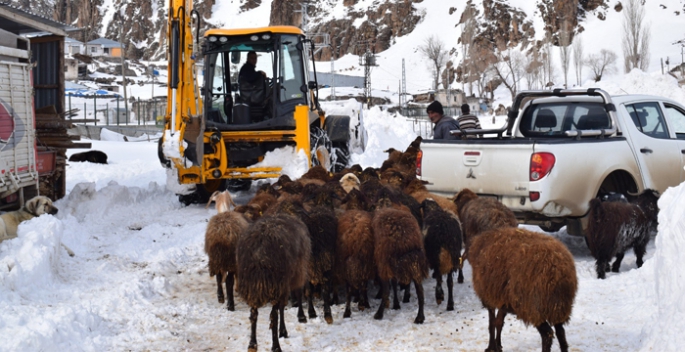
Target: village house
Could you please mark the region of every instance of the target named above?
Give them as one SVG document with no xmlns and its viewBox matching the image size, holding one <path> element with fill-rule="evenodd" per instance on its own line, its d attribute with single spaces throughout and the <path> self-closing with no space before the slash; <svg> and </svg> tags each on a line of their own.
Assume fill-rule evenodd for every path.
<svg viewBox="0 0 685 352">
<path fill-rule="evenodd" d="M 121 57 L 122 53 L 122 47 L 120 43 L 116 41 L 110 39 L 104 38 L 97 38 L 99 39 L 92 40 L 86 43 L 86 55 L 97 57 L 102 56 L 117 57 Z"/>
</svg>

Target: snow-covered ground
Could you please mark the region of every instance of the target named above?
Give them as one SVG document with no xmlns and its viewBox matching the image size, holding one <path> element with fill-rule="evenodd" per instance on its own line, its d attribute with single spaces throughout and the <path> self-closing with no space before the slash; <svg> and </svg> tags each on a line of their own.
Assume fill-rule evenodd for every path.
<svg viewBox="0 0 685 352">
<path fill-rule="evenodd" d="M 155 142 L 125 141 L 113 132 L 104 132 L 101 141 L 92 141 L 93 148 L 107 152 L 110 164 L 70 163 L 67 168 L 67 196 L 55 203 L 60 210 L 56 216 L 45 215 L 21 224 L 18 238 L 0 243 L 0 351 L 111 351 L 246 350 L 249 337 L 249 309 L 239 297 L 233 313 L 217 302 L 215 280 L 209 277 L 203 243 L 207 220 L 217 212 L 202 205 L 182 206 L 175 195 L 166 189 L 166 173 L 157 160 Z M 667 190 L 660 200 L 659 229 L 655 240 L 649 244 L 645 265 L 637 270 L 633 253 L 627 253 L 619 274 L 609 273 L 606 281 L 595 278 L 594 261 L 581 238 L 570 237 L 564 229 L 554 235 L 569 247 L 576 260 L 579 289 L 567 334 L 572 351 L 677 351 L 680 337 L 685 333 L 685 278 L 679 268 L 685 266 L 685 201 L 685 185 Z M 362 312 L 353 309 L 352 319 L 342 319 L 343 305 L 333 306 L 333 326 L 318 318 L 303 324 L 297 323 L 295 308 L 286 310 L 289 339 L 280 339 L 283 351 L 483 351 L 487 345 L 487 316 L 471 286 L 471 268 L 465 264 L 465 284 L 455 284 L 455 311 L 447 312 L 434 301 L 434 279 L 426 279 L 426 322 L 422 325 L 412 324 L 417 308 L 415 296 L 398 311 L 389 310 L 381 322 L 372 318 L 379 301 L 372 300 L 372 309 Z M 389 147 L 404 149 L 415 136 L 411 122 L 375 107 L 361 112 L 368 133 L 366 151 L 353 154 L 352 162 L 367 166 L 380 166 Z M 672 81 L 660 82 L 662 78 L 634 72 L 604 86 L 667 95 L 685 103 L 685 93 Z M 502 339 L 505 350 L 528 351 L 539 350 L 540 334 L 509 315 Z M 262 351 L 270 349 L 271 339 L 267 320 L 269 308 L 261 308 L 257 337 Z M 336 109 L 353 109 L 359 104 L 352 101 L 326 107 L 329 112 L 336 113 Z M 68 245 L 77 255 L 70 258 L 58 243 Z M 247 192 L 234 195 L 243 203 L 251 194 Z M 485 127 L 493 124 L 490 118 L 482 121 Z M 504 122 L 498 115 L 494 124 Z"/>
</svg>

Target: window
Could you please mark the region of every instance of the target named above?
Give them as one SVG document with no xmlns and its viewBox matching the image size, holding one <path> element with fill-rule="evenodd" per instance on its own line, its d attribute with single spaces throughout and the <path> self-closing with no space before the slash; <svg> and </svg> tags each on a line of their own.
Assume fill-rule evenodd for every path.
<svg viewBox="0 0 685 352">
<path fill-rule="evenodd" d="M 284 35 L 282 38 L 279 78 L 281 80 L 280 101 L 284 102 L 293 99 L 301 99 L 305 96 L 301 89 L 305 85 L 304 81 L 302 57 L 302 51 L 297 48 L 300 39 L 294 35 Z"/>
<path fill-rule="evenodd" d="M 654 138 L 665 139 L 669 139 L 669 134 L 660 108 L 658 102 L 648 102 L 644 103 L 639 103 L 626 106 L 626 108 L 637 129 L 644 134 Z"/>
<path fill-rule="evenodd" d="M 109 48 L 105 48 L 103 49 L 104 53 L 104 54 L 108 54 L 110 53 L 110 49 Z"/>
<path fill-rule="evenodd" d="M 596 130 L 607 129 L 611 127 L 611 122 L 607 113 L 603 106 L 599 103 L 585 102 L 576 103 L 566 102 L 552 103 L 532 105 L 526 111 L 521 121 L 520 128 L 523 135 L 531 137 L 536 136 L 544 137 L 547 136 L 563 136 L 565 131 L 584 130 Z"/>
<path fill-rule="evenodd" d="M 665 112 L 667 117 L 670 124 L 674 130 L 677 139 L 685 140 L 685 111 L 678 107 L 665 103 Z"/>
<path fill-rule="evenodd" d="M 91 46 L 90 49 L 91 54 L 93 54 L 97 53 L 97 47 L 93 46 Z"/>
</svg>

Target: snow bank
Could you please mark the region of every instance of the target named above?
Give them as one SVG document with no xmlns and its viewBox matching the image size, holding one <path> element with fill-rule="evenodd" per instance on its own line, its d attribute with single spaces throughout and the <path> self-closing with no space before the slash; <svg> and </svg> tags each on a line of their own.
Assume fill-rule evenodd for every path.
<svg viewBox="0 0 685 352">
<path fill-rule="evenodd" d="M 402 116 L 382 111 L 378 107 L 374 107 L 369 110 L 363 110 L 364 115 L 362 119 L 366 131 L 368 135 L 365 152 L 361 154 L 351 154 L 351 164 L 358 164 L 364 167 L 380 167 L 387 158 L 387 154 L 382 151 L 392 148 L 404 151 L 417 136 L 416 132 L 414 132 L 412 124 Z"/>
<path fill-rule="evenodd" d="M 4 241 L 0 246 L 0 291 L 7 291 L 2 295 L 18 295 L 22 297 L 27 297 L 40 294 L 42 290 L 50 289 L 60 268 L 60 256 L 65 254 L 60 252 L 60 243 L 63 232 L 62 222 L 53 216 L 45 215 L 24 222 L 19 225 L 17 238 Z"/>
<path fill-rule="evenodd" d="M 656 239 L 656 250 L 652 260 L 654 264 L 649 267 L 655 279 L 657 312 L 645 325 L 642 332 L 642 350 L 657 351 L 675 351 L 680 349 L 682 332 L 683 334 L 682 322 L 685 318 L 685 301 L 682 296 L 685 291 L 685 275 L 682 270 L 685 266 L 685 238 L 683 234 L 685 230 L 685 183 L 669 189 L 659 198 L 659 216 L 658 235 Z"/>
</svg>

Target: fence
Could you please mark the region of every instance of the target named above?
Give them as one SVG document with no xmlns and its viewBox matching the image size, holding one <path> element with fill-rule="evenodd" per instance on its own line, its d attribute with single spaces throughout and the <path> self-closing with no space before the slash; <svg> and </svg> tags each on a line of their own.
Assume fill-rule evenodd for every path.
<svg viewBox="0 0 685 352">
<path fill-rule="evenodd" d="M 75 111 L 75 114 L 70 115 L 70 119 L 78 119 L 90 123 L 106 125 L 127 125 L 131 124 L 136 125 L 163 124 L 163 119 L 166 109 L 166 97 L 156 98 L 149 100 L 140 100 L 142 99 L 129 100 L 128 108 L 129 106 L 128 115 L 125 106 L 124 99 L 117 95 L 100 95 L 83 97 L 67 96 L 67 106 L 69 111 Z"/>
</svg>

